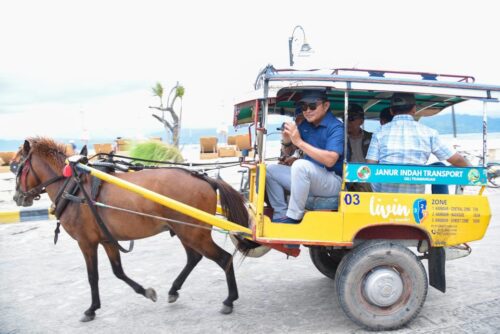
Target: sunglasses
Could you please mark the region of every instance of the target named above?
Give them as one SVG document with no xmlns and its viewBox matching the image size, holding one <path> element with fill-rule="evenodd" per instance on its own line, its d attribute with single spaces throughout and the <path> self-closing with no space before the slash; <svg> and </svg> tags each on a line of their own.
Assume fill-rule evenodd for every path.
<svg viewBox="0 0 500 334">
<path fill-rule="evenodd" d="M 316 109 L 319 105 L 323 103 L 322 101 L 317 101 L 319 102 L 315 102 L 307 103 L 303 102 L 299 103 L 299 106 L 302 112 L 306 112 L 309 108 L 312 111 L 316 110 Z"/>
</svg>

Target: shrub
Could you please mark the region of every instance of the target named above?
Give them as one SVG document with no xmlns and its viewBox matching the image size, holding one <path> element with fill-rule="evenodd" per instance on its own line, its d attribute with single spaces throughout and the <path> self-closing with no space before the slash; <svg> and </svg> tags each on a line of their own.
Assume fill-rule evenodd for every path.
<svg viewBox="0 0 500 334">
<path fill-rule="evenodd" d="M 154 141 L 149 141 L 135 144 L 131 149 L 129 153 L 131 158 L 136 158 L 169 162 L 181 162 L 184 160 L 180 151 L 175 147 L 158 141 L 152 140 Z M 152 166 L 156 166 L 160 163 L 149 162 L 140 162 L 145 165 Z"/>
</svg>

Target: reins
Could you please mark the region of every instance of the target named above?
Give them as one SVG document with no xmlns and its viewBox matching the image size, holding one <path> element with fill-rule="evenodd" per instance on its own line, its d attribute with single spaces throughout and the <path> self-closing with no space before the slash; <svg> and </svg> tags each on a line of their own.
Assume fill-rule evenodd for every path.
<svg viewBox="0 0 500 334">
<path fill-rule="evenodd" d="M 33 167 L 30 160 L 32 154 L 31 150 L 26 157 L 21 162 L 17 170 L 17 178 L 19 178 L 18 186 L 18 191 L 23 197 L 28 198 L 32 198 L 36 200 L 40 199 L 40 195 L 46 192 L 46 187 L 65 178 L 61 175 L 57 175 L 50 179 L 44 182 L 42 182 Z M 28 190 L 27 187 L 27 178 L 29 172 L 32 172 L 37 182 L 41 183 L 40 184 Z M 22 186 L 23 182 L 25 190 L 22 190 Z"/>
<path fill-rule="evenodd" d="M 63 175 L 58 175 L 42 183 L 40 178 L 32 166 L 30 160 L 33 152 L 31 149 L 27 156 L 19 163 L 19 167 L 17 171 L 18 185 L 18 191 L 22 196 L 35 199 L 39 199 L 41 194 L 46 192 L 46 187 L 65 178 L 65 182 L 57 192 L 54 201 L 57 224 L 54 234 L 54 243 L 56 245 L 60 231 L 60 223 L 59 219 L 64 211 L 69 201 L 81 204 L 87 204 L 93 215 L 97 224 L 109 242 L 116 246 L 122 252 L 127 253 L 132 251 L 134 246 L 134 241 L 131 239 L 128 249 L 122 247 L 114 236 L 110 232 L 98 211 L 98 207 L 116 210 L 155 219 L 166 222 L 214 231 L 228 235 L 229 234 L 241 236 L 245 237 L 246 233 L 228 231 L 216 228 L 158 216 L 117 207 L 98 202 L 86 191 L 82 177 L 86 172 L 80 171 L 71 162 L 68 166 L 72 172 L 70 178 Z M 183 168 L 179 166 L 203 167 L 215 164 L 191 163 L 172 163 L 168 162 L 143 159 L 132 159 L 139 161 L 175 165 L 168 167 L 146 166 L 142 164 L 136 164 L 126 161 L 117 161 L 111 160 L 115 157 L 131 159 L 125 156 L 118 156 L 106 154 L 99 154 L 95 156 L 106 155 L 110 161 L 99 161 L 94 163 L 95 166 L 105 167 L 118 170 L 125 172 L 132 170 L 136 171 L 144 169 L 173 168 Z M 24 189 L 27 189 L 27 178 L 30 171 L 40 184 L 33 188 L 25 191 L 21 189 L 24 182 Z M 219 163 L 213 169 L 232 167 L 240 164 L 231 162 L 227 163 Z M 82 198 L 74 195 L 80 190 L 84 197 Z M 190 171 L 194 174 L 200 172 Z M 67 189 L 71 184 L 69 193 Z M 73 179 L 74 183 L 70 183 Z"/>
<path fill-rule="evenodd" d="M 242 236 L 247 236 L 247 234 L 242 232 L 237 232 L 229 231 L 222 229 L 214 227 L 210 227 L 178 220 L 153 215 L 140 212 L 118 207 L 103 203 L 94 201 L 93 204 L 99 207 L 116 210 L 119 211 L 138 215 L 163 221 L 177 224 L 209 230 L 217 232 L 224 234 L 228 234 Z"/>
</svg>

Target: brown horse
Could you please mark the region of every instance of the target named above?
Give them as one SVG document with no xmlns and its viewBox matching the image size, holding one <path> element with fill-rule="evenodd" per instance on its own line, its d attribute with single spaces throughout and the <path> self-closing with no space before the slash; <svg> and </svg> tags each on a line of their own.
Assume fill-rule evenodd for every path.
<svg viewBox="0 0 500 334">
<path fill-rule="evenodd" d="M 187 254 L 187 263 L 173 283 L 169 293 L 168 302 L 175 302 L 179 295 L 178 291 L 192 270 L 204 256 L 216 262 L 225 272 L 229 292 L 228 296 L 223 302 L 222 313 L 227 314 L 232 312 L 233 302 L 239 297 L 234 273 L 232 256 L 214 243 L 207 224 L 150 201 L 140 196 L 104 182 L 97 197 L 98 201 L 114 206 L 189 223 L 190 225 L 170 223 L 125 212 L 106 209 L 97 209 L 115 240 L 131 240 L 145 238 L 169 230 L 178 236 Z M 217 202 L 217 189 L 220 194 L 222 208 L 229 220 L 244 226 L 248 225 L 248 213 L 242 196 L 225 182 L 194 174 L 186 170 L 175 168 L 170 169 L 152 169 L 131 173 L 116 173 L 118 177 L 211 214 L 215 214 Z M 70 202 L 59 218 L 61 224 L 70 236 L 77 241 L 85 259 L 91 291 L 92 302 L 80 321 L 89 321 L 95 319 L 95 311 L 101 307 L 98 286 L 97 248 L 99 244 L 103 246 L 109 258 L 114 274 L 129 285 L 136 292 L 154 301 L 157 299 L 155 290 L 151 288 L 145 289 L 126 275 L 123 270 L 117 243 L 110 242 L 98 225 L 94 216 L 88 206 L 75 202 Z M 15 199 L 17 206 L 30 206 L 37 197 L 45 190 L 53 203 L 65 181 L 62 172 L 65 165 L 65 147 L 47 138 L 36 137 L 27 139 L 17 155 L 19 163 L 17 171 Z M 82 181 L 85 189 L 90 193 L 91 184 L 89 175 L 82 175 Z M 245 239 L 240 239 L 239 249 L 252 248 Z M 81 196 L 81 190 L 77 195 Z"/>
</svg>

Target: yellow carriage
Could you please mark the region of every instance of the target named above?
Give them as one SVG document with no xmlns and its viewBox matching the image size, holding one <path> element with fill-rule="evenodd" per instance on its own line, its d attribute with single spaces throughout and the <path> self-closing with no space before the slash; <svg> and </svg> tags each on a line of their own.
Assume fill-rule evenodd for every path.
<svg viewBox="0 0 500 334">
<path fill-rule="evenodd" d="M 278 70 L 268 65 L 257 77 L 255 91 L 235 105 L 234 122 L 235 127 L 252 126 L 252 157 L 242 157 L 241 165 L 247 168 L 248 189 L 244 189 L 248 197 L 248 209 L 252 217 L 250 227 L 246 228 L 114 177 L 73 160 L 74 164 L 93 175 L 130 190 L 161 204 L 211 225 L 230 231 L 262 245 L 249 255 L 263 255 L 267 249 L 273 248 L 292 256 L 298 256 L 301 250 L 289 245 L 302 245 L 308 248 L 313 263 L 320 272 L 333 279 L 341 307 L 350 319 L 367 328 L 379 330 L 399 328 L 416 317 L 424 304 L 429 284 L 442 292 L 446 290 L 445 260 L 470 254 L 467 242 L 479 240 L 484 236 L 491 218 L 489 202 L 483 191 L 488 181 L 486 108 L 488 103 L 496 102 L 500 87 L 475 83 L 473 77 L 424 73 L 343 69 L 302 71 Z M 362 106 L 368 119 L 378 119 L 380 111 L 389 106 L 393 92 L 408 92 L 416 95 L 417 119 L 429 117 L 457 104 L 472 100 L 483 102 L 483 165 L 470 167 L 439 167 L 407 165 L 379 165 L 344 161 L 343 183 L 340 195 L 330 198 L 309 198 L 305 215 L 300 224 L 278 224 L 271 221 L 265 199 L 266 166 L 273 162 L 266 161 L 266 150 L 271 144 L 268 137 L 272 127 L 268 117 L 273 114 L 293 116 L 297 99 L 305 90 L 325 88 L 334 115 L 346 123 L 348 103 L 354 102 Z M 414 194 L 347 191 L 347 183 L 385 183 L 441 184 L 478 187 L 475 194 Z M 428 275 L 421 261 L 428 260 Z"/>
</svg>

